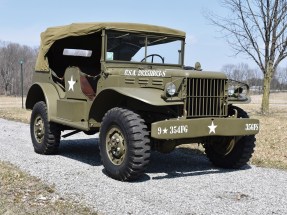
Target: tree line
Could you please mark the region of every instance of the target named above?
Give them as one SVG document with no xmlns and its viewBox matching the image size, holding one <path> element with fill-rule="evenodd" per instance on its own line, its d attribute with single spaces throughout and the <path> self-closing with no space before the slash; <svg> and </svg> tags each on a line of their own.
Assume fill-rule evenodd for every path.
<svg viewBox="0 0 287 215">
<path fill-rule="evenodd" d="M 33 48 L 28 46 L 10 42 L 0 41 L 0 95 L 13 95 L 17 96 L 21 95 L 22 91 L 21 86 L 21 64 L 22 62 L 23 82 L 23 90 L 25 95 L 26 95 L 32 82 L 32 77 L 37 56 L 38 48 Z"/>
<path fill-rule="evenodd" d="M 227 78 L 234 80 L 246 83 L 251 87 L 251 92 L 255 93 L 259 93 L 262 94 L 263 92 L 263 78 L 264 78 L 262 73 L 259 69 L 255 68 L 251 68 L 248 64 L 244 63 L 241 63 L 237 64 L 227 64 L 223 66 L 221 70 L 229 77 Z M 287 91 L 287 67 L 284 68 L 278 67 L 274 74 L 274 77 L 272 78 L 270 88 L 271 92 L 278 91 Z"/>
</svg>

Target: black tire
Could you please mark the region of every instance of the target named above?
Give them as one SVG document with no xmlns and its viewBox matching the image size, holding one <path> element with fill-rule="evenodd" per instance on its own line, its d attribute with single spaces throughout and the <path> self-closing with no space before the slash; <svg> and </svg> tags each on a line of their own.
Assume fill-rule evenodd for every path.
<svg viewBox="0 0 287 215">
<path fill-rule="evenodd" d="M 150 141 L 145 122 L 139 115 L 129 110 L 120 108 L 113 108 L 107 112 L 103 118 L 100 130 L 100 136 L 99 144 L 101 159 L 106 172 L 110 177 L 116 179 L 116 180 L 127 181 L 133 180 L 137 178 L 142 174 L 149 162 L 150 158 Z"/>
<path fill-rule="evenodd" d="M 208 142 L 203 144 L 204 148 L 205 148 L 205 152 L 210 161 L 216 166 L 224 168 L 240 168 L 248 163 L 254 151 L 256 139 L 254 134 L 249 136 L 235 137 L 217 137 L 209 138 Z M 249 118 L 248 114 L 245 111 L 238 107 L 230 106 L 229 111 L 230 114 L 234 114 L 237 111 L 238 118 Z"/>
<path fill-rule="evenodd" d="M 30 125 L 30 131 L 34 149 L 35 152 L 41 154 L 56 154 L 58 151 L 59 146 L 60 142 L 60 138 L 61 132 L 57 124 L 48 121 L 47 112 L 47 108 L 45 102 L 41 101 L 34 105 L 31 116 Z"/>
</svg>

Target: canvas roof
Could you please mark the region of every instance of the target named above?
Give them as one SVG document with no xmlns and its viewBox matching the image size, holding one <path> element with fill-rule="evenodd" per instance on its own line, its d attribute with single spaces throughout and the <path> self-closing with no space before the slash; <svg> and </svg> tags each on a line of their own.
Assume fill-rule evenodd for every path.
<svg viewBox="0 0 287 215">
<path fill-rule="evenodd" d="M 41 44 L 36 64 L 36 71 L 49 71 L 49 67 L 48 62 L 46 58 L 46 55 L 51 47 L 55 41 L 68 37 L 73 36 L 82 36 L 92 34 L 100 31 L 104 29 L 111 30 L 115 30 L 128 32 L 139 33 L 156 33 L 161 34 L 170 35 L 183 38 L 185 37 L 185 33 L 178 30 L 165 27 L 144 24 L 128 23 L 110 23 L 112 22 L 104 23 L 100 23 L 97 22 L 93 23 L 74 23 L 69 25 L 47 28 L 47 30 L 41 33 Z"/>
</svg>

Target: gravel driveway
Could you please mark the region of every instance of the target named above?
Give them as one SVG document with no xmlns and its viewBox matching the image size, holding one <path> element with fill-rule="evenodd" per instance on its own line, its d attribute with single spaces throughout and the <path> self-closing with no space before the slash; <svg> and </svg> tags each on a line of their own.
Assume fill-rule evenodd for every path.
<svg viewBox="0 0 287 215">
<path fill-rule="evenodd" d="M 30 138 L 29 125 L 0 119 L 0 160 L 8 161 L 33 175 L 38 177 L 50 184 L 55 184 L 58 192 L 79 201 L 93 208 L 102 214 L 261 214 L 287 214 L 287 172 L 277 170 L 248 166 L 244 169 L 236 171 L 217 169 L 212 166 L 204 156 L 192 155 L 187 150 L 179 149 L 168 155 L 153 153 L 150 165 L 145 174 L 140 181 L 130 183 L 116 181 L 106 176 L 100 163 L 97 139 L 89 139 L 89 136 L 79 134 L 62 140 L 59 155 L 51 156 L 44 156 L 34 153 Z"/>
</svg>

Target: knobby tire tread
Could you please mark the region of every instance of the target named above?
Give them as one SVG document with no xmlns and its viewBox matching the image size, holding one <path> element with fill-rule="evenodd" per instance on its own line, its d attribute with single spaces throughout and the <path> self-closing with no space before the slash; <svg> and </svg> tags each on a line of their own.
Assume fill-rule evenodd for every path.
<svg viewBox="0 0 287 215">
<path fill-rule="evenodd" d="M 49 155 L 54 154 L 56 154 L 58 151 L 60 140 L 60 133 L 61 133 L 56 124 L 48 121 L 47 112 L 47 108 L 45 102 L 41 101 L 37 103 L 36 103 L 33 109 L 31 117 L 31 124 L 30 126 L 31 130 L 31 134 L 35 152 L 41 154 Z M 44 139 L 41 145 L 34 139 L 36 137 L 33 137 L 34 133 L 34 128 L 32 128 L 35 118 L 39 115 L 40 115 L 44 123 L 45 130 Z"/>
<path fill-rule="evenodd" d="M 148 164 L 150 160 L 150 141 L 146 126 L 144 120 L 137 114 L 127 109 L 120 108 L 116 107 L 107 112 L 104 117 L 102 121 L 100 136 L 100 149 L 101 159 L 105 167 L 107 174 L 113 178 L 119 180 L 124 181 L 128 181 L 133 180 L 137 178 L 142 175 Z M 108 127 L 105 123 L 109 121 L 111 117 L 113 119 L 118 119 L 124 123 L 122 129 L 126 131 L 126 143 L 129 148 L 129 153 L 130 157 L 124 159 L 128 159 L 124 166 L 119 167 L 119 173 L 111 172 L 109 167 L 110 163 L 108 163 L 104 157 L 106 152 L 102 151 L 106 148 L 103 146 L 105 143 L 105 137 Z"/>
</svg>

